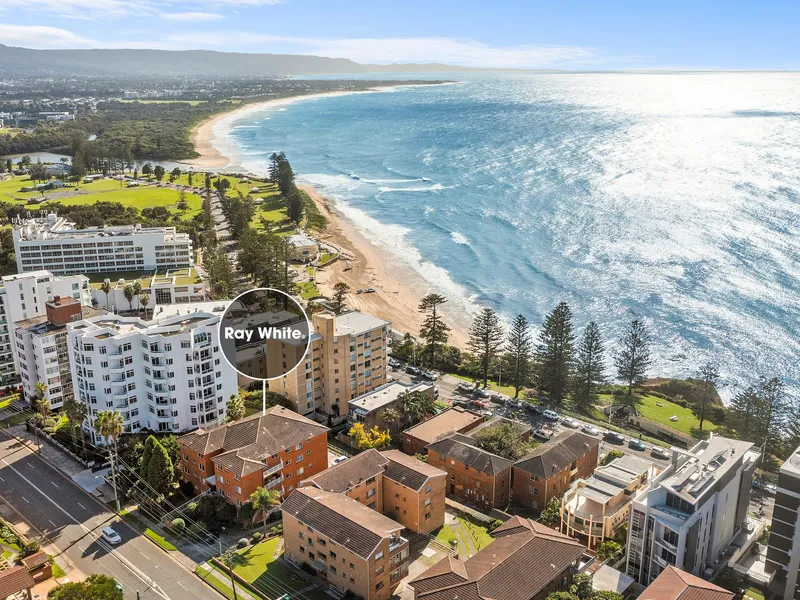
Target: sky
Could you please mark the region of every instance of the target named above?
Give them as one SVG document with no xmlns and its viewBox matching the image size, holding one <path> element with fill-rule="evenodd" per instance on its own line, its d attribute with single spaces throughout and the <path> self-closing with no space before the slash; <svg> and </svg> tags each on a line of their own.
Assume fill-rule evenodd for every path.
<svg viewBox="0 0 800 600">
<path fill-rule="evenodd" d="M 656 2 L 629 1 L 443 0 L 185 0 L 4 0 L 0 5 L 0 44 L 37 48 L 117 48 L 204 49 L 224 51 L 308 54 L 351 59 L 361 63 L 434 62 L 474 67 L 578 69 L 657 69 L 800 70 L 800 2 L 757 0 L 749 2 L 705 0 Z"/>
</svg>

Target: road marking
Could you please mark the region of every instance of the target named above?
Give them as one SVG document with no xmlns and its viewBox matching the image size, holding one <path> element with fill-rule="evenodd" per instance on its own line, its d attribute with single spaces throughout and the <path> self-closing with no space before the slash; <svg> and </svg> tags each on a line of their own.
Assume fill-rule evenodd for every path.
<svg viewBox="0 0 800 600">
<path fill-rule="evenodd" d="M 149 561 L 152 560 L 149 557 L 140 551 L 138 551 L 143 557 Z"/>
<path fill-rule="evenodd" d="M 58 527 L 52 520 L 48 519 L 48 520 L 54 528 L 58 528 Z"/>
<path fill-rule="evenodd" d="M 96 543 L 114 557 L 132 573 L 144 583 L 148 585 L 155 593 L 166 600 L 170 600 L 169 596 L 165 594 L 152 578 L 148 576 L 134 565 L 114 548 L 106 544 L 83 523 L 76 518 L 20 472 L 4 458 L 0 458 L 0 461 L 4 464 L 55 507 L 75 523 L 81 527 Z M 21 496 L 29 504 L 28 500 Z"/>
<path fill-rule="evenodd" d="M 86 507 L 81 504 L 82 503 L 76 502 L 78 506 L 80 506 L 82 509 L 87 510 Z"/>
<path fill-rule="evenodd" d="M 5 480 L 1 477 L 0 476 L 0 481 L 5 482 Z"/>
<path fill-rule="evenodd" d="M 188 592 L 189 590 L 183 584 L 178 581 L 175 582 L 182 588 Z"/>
<path fill-rule="evenodd" d="M 34 469 L 34 467 L 31 463 L 27 462 L 26 461 L 27 466 L 28 466 L 33 469 Z"/>
<path fill-rule="evenodd" d="M 57 488 L 59 488 L 59 487 L 55 482 L 51 481 L 50 482 L 51 484 Z"/>
</svg>

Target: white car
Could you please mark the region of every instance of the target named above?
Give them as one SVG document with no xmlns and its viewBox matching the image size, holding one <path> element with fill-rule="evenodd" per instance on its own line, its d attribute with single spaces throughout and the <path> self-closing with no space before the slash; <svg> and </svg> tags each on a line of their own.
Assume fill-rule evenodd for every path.
<svg viewBox="0 0 800 600">
<path fill-rule="evenodd" d="M 334 459 L 333 464 L 335 465 L 339 464 L 347 459 L 347 456 L 338 456 L 338 457 Z"/>
<path fill-rule="evenodd" d="M 548 409 L 545 409 L 542 414 L 547 420 L 557 421 L 560 419 L 560 415 L 556 412 L 552 410 Z"/>
<path fill-rule="evenodd" d="M 600 430 L 596 427 L 592 425 L 585 425 L 581 430 L 582 432 L 587 434 L 589 435 L 596 436 L 600 434 Z"/>
<path fill-rule="evenodd" d="M 104 540 L 110 544 L 115 545 L 121 543 L 122 539 L 116 531 L 110 527 L 107 527 L 101 530 L 101 536 Z"/>
<path fill-rule="evenodd" d="M 564 426 L 569 428 L 576 429 L 580 427 L 580 426 L 579 422 L 574 419 L 570 418 L 563 419 L 560 423 Z"/>
</svg>

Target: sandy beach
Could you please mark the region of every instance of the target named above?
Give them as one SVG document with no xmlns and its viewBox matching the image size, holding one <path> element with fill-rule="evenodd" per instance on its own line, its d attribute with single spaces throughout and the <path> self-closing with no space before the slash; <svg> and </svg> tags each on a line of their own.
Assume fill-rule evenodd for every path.
<svg viewBox="0 0 800 600">
<path fill-rule="evenodd" d="M 352 291 L 348 300 L 348 306 L 391 321 L 396 330 L 417 335 L 424 317 L 418 310 L 421 297 L 434 289 L 409 267 L 401 265 L 387 252 L 370 241 L 349 221 L 336 210 L 335 202 L 322 196 L 318 190 L 310 186 L 299 186 L 308 193 L 329 221 L 324 231 L 316 233 L 315 237 L 340 249 L 348 259 L 337 261 L 317 271 L 317 285 L 323 295 L 330 296 L 334 285 L 340 281 L 347 283 Z M 255 103 L 213 116 L 199 123 L 192 131 L 192 138 L 199 157 L 184 163 L 207 169 L 235 169 L 237 158 L 224 155 L 220 148 L 224 148 L 226 153 L 233 153 L 223 138 L 231 123 L 250 114 L 288 105 L 299 100 L 356 93 L 373 93 L 381 90 L 377 88 L 369 91 L 357 92 L 334 92 L 304 95 Z M 467 325 L 445 308 L 443 312 L 447 324 L 452 328 L 449 344 L 464 348 L 467 342 Z M 376 293 L 356 294 L 356 289 L 376 288 Z"/>
</svg>

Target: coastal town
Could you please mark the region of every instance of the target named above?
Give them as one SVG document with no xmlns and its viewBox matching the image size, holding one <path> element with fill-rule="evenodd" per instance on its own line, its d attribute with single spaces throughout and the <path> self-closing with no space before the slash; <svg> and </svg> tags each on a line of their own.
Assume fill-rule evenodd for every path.
<svg viewBox="0 0 800 600">
<path fill-rule="evenodd" d="M 467 332 L 446 326 L 445 297 L 393 293 L 394 282 L 376 272 L 375 255 L 350 239 L 348 227 L 316 190 L 295 185 L 287 158 L 274 154 L 270 177 L 156 165 L 94 171 L 87 165 L 11 160 L 0 177 L 8 233 L 2 241 L 10 257 L 2 287 L 1 366 L 3 556 L 0 589 L 8 595 L 39 590 L 55 598 L 68 581 L 99 590 L 112 578 L 121 595 L 196 599 L 204 594 L 256 600 L 336 598 L 442 600 L 461 598 L 540 600 L 674 598 L 698 593 L 724 599 L 793 596 L 791 548 L 796 536 L 798 449 L 777 469 L 766 464 L 785 442 L 777 435 L 750 442 L 737 434 L 735 408 L 721 406 L 712 367 L 683 381 L 648 378 L 648 363 L 615 356 L 616 374 L 607 373 L 599 333 L 588 327 L 580 341 L 573 335 L 569 307 L 560 305 L 545 319 L 537 342 L 523 316 L 506 333 L 491 309 L 480 312 Z M 222 314 L 239 291 L 263 285 L 292 293 L 308 312 L 314 336 L 299 368 L 269 383 L 265 395 L 222 356 L 218 326 Z M 647 356 L 646 333 L 633 321 L 629 350 Z M 562 364 L 552 349 L 565 342 L 576 351 Z M 752 389 L 768 403 L 769 390 Z"/>
</svg>

